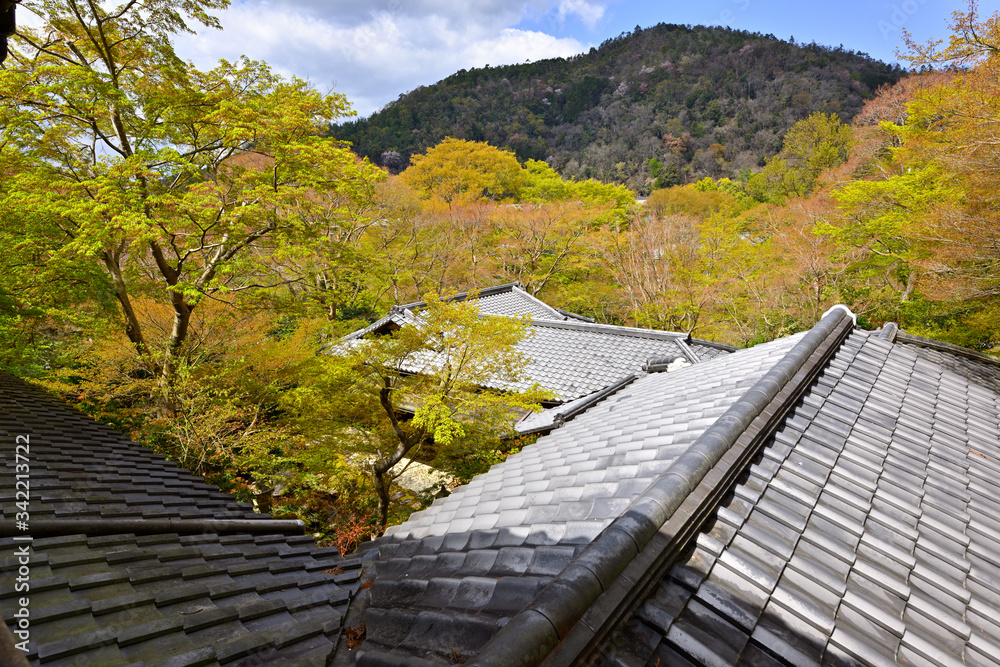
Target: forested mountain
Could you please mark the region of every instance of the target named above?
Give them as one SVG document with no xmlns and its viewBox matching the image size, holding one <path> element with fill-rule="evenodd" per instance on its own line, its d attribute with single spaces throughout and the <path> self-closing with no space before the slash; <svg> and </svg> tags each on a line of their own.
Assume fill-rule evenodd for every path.
<svg viewBox="0 0 1000 667">
<path fill-rule="evenodd" d="M 520 160 L 545 160 L 565 177 L 592 178 L 624 184 L 643 194 L 658 186 L 689 182 L 705 177 L 737 176 L 741 170 L 758 168 L 781 148 L 781 138 L 794 123 L 817 111 L 835 113 L 848 123 L 880 86 L 898 81 L 903 70 L 845 49 L 796 44 L 767 35 L 723 28 L 661 24 L 611 38 L 586 54 L 519 65 L 463 70 L 436 84 L 408 92 L 372 116 L 333 127 L 333 136 L 353 142 L 356 152 L 394 171 L 405 168 L 411 156 L 424 152 L 448 136 L 512 148 Z"/>
</svg>

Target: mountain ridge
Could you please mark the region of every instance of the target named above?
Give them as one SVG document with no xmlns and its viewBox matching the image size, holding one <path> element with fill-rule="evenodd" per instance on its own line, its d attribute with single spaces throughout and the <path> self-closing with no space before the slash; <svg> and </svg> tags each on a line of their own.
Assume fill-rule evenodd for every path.
<svg viewBox="0 0 1000 667">
<path fill-rule="evenodd" d="M 737 177 L 757 168 L 781 149 L 781 138 L 792 124 L 817 111 L 837 114 L 847 123 L 880 86 L 896 82 L 904 72 L 901 68 L 843 48 L 796 44 L 767 35 L 719 27 L 660 24 L 623 33 L 580 55 L 521 64 L 461 70 L 436 83 L 407 92 L 371 116 L 330 128 L 334 137 L 352 142 L 357 153 L 395 172 L 406 167 L 410 158 L 448 137 L 481 141 L 511 149 L 520 160 L 544 159 L 565 177 L 590 178 L 625 184 L 642 194 L 658 186 L 694 181 L 704 177 Z"/>
</svg>

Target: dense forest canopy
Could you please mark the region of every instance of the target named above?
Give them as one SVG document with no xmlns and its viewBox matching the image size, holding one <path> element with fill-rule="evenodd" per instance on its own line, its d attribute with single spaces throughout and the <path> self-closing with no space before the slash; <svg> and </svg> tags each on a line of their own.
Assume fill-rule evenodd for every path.
<svg viewBox="0 0 1000 667">
<path fill-rule="evenodd" d="M 409 92 L 368 118 L 349 121 L 332 128 L 335 137 L 353 142 L 356 153 L 397 172 L 411 159 L 448 136 L 510 148 L 522 162 L 528 159 L 545 160 L 563 176 L 621 183 L 644 195 L 657 185 L 684 184 L 705 177 L 731 177 L 757 169 L 781 148 L 781 139 L 793 124 L 818 111 L 835 114 L 848 123 L 880 86 L 897 82 L 903 70 L 841 47 L 796 44 L 767 35 L 724 28 L 661 24 L 620 35 L 581 55 L 523 64 L 461 71 L 435 84 Z"/>
</svg>

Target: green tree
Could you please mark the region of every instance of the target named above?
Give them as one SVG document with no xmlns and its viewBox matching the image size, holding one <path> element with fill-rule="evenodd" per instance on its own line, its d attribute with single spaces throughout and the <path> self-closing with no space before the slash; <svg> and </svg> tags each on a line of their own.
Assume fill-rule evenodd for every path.
<svg viewBox="0 0 1000 667">
<path fill-rule="evenodd" d="M 784 137 L 782 149 L 778 155 L 768 160 L 764 170 L 750 177 L 746 186 L 747 193 L 757 201 L 779 203 L 789 196 L 807 196 L 812 191 L 821 172 L 846 162 L 853 142 L 852 128 L 842 122 L 837 115 L 817 112 L 791 127 Z"/>
<path fill-rule="evenodd" d="M 392 481 L 405 469 L 404 457 L 412 459 L 430 449 L 468 452 L 475 449 L 497 449 L 502 438 L 513 436 L 514 416 L 538 408 L 545 395 L 527 382 L 523 371 L 526 360 L 515 346 L 528 334 L 525 322 L 508 317 L 481 317 L 474 301 L 446 302 L 429 293 L 426 309 L 394 333 L 341 343 L 317 361 L 313 372 L 298 390 L 290 393 L 286 402 L 315 442 L 299 457 L 307 472 L 327 471 L 332 461 L 365 468 L 378 498 L 378 529 L 383 532 L 389 521 Z"/>
<path fill-rule="evenodd" d="M 210 10 L 225 8 L 229 0 L 136 0 L 112 9 L 98 3 L 73 0 L 37 0 L 23 5 L 43 19 L 39 30 L 24 29 L 14 38 L 6 69 L 0 71 L 0 96 L 9 102 L 0 109 L 0 173 L 6 174 L 0 206 L 26 212 L 25 221 L 45 220 L 55 237 L 57 260 L 43 270 L 53 273 L 84 265 L 100 268 L 90 288 L 113 297 L 126 335 L 158 382 L 164 413 L 173 411 L 172 389 L 189 334 L 193 313 L 205 299 L 225 299 L 236 292 L 281 286 L 301 279 L 289 267 L 329 251 L 383 172 L 357 160 L 343 144 L 320 136 L 332 119 L 351 113 L 344 96 L 322 96 L 301 80 L 276 77 L 265 64 L 244 60 L 203 72 L 185 64 L 175 55 L 170 38 L 194 24 L 219 27 Z M 140 321 L 134 303 L 141 294 L 168 301 L 174 316 L 165 333 Z"/>
<path fill-rule="evenodd" d="M 957 341 L 969 342 L 968 330 L 980 331 L 978 344 L 994 345 L 996 333 L 982 331 L 983 313 L 995 313 L 1000 287 L 1000 217 L 997 213 L 996 193 L 1000 185 L 997 145 L 1000 140 L 1000 12 L 980 21 L 976 2 L 969 2 L 967 11 L 953 13 L 952 34 L 944 47 L 942 40 L 919 45 L 908 39 L 910 52 L 906 57 L 913 65 L 950 63 L 971 66 L 963 72 L 929 78 L 908 96 L 905 110 L 878 125 L 888 147 L 871 158 L 870 178 L 848 184 L 835 194 L 846 214 L 844 223 L 832 232 L 843 247 L 863 249 L 855 270 L 869 274 L 883 273 L 896 299 L 889 317 L 899 316 L 907 324 L 906 312 L 915 313 L 911 328 Z"/>
<path fill-rule="evenodd" d="M 538 204 L 552 202 L 580 202 L 590 205 L 600 206 L 610 204 L 611 208 L 603 215 L 594 218 L 602 222 L 612 219 L 624 220 L 630 213 L 635 204 L 635 194 L 625 186 L 600 182 L 594 179 L 578 180 L 564 179 L 545 162 L 536 160 L 527 160 L 524 170 L 524 184 L 519 195 L 519 202 Z"/>
<path fill-rule="evenodd" d="M 924 168 L 907 170 L 882 180 L 855 181 L 835 192 L 834 196 L 846 214 L 845 224 L 840 228 L 825 224 L 819 231 L 830 233 L 837 242 L 851 249 L 861 249 L 867 269 L 885 275 L 889 283 L 898 287 L 900 301 L 909 301 L 916 286 L 919 263 L 933 254 L 924 217 L 938 205 L 953 198 L 957 193 L 948 187 L 947 180 L 939 168 L 928 164 Z"/>
<path fill-rule="evenodd" d="M 483 199 L 502 201 L 516 198 L 523 183 L 522 169 L 513 154 L 481 142 L 447 138 L 423 154 L 411 158 L 411 166 L 402 174 L 402 178 L 426 198 L 436 198 L 448 203 L 466 203 Z"/>
<path fill-rule="evenodd" d="M 853 141 L 852 129 L 840 120 L 837 114 L 817 112 L 792 126 L 785 135 L 780 155 L 788 161 L 791 167 L 803 172 L 803 178 L 808 179 L 809 187 L 823 170 L 844 163 L 848 157 L 848 153 Z"/>
</svg>

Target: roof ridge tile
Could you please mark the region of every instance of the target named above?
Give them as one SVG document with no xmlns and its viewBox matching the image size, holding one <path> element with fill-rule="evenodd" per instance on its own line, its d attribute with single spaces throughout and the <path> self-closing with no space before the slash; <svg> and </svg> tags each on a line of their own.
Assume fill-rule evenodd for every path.
<svg viewBox="0 0 1000 667">
<path fill-rule="evenodd" d="M 554 621 L 553 613 L 572 625 L 579 617 L 571 609 L 583 604 L 585 609 L 600 595 L 603 579 L 610 577 L 616 580 L 623 567 L 635 557 L 637 547 L 645 547 L 656 531 L 674 512 L 694 490 L 700 481 L 793 378 L 800 371 L 811 381 L 854 326 L 844 321 L 846 313 L 840 312 L 828 317 L 809 333 L 738 401 L 698 438 L 694 444 L 671 465 L 669 469 L 593 542 L 583 552 L 529 607 L 518 614 L 486 645 L 476 660 L 482 664 L 499 664 L 516 658 L 526 649 L 509 639 L 521 632 L 543 632 L 537 638 L 541 645 L 531 650 L 550 650 L 565 632 L 551 633 L 562 624 Z M 554 623 L 543 628 L 530 615 L 531 608 L 541 611 Z M 574 597 L 574 592 L 588 589 L 597 590 L 593 599 Z M 807 362 L 821 348 L 825 350 L 817 360 L 807 367 Z M 632 546 L 627 547 L 621 536 L 628 536 Z M 633 586 L 629 586 L 631 596 L 639 593 Z M 805 389 L 793 391 L 797 397 Z M 583 568 L 593 558 L 593 564 Z M 773 413 L 764 418 L 774 419 Z"/>
</svg>

